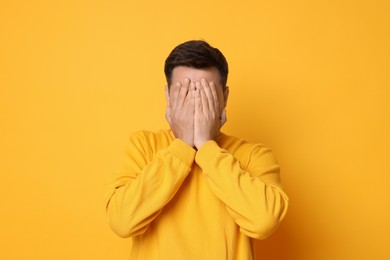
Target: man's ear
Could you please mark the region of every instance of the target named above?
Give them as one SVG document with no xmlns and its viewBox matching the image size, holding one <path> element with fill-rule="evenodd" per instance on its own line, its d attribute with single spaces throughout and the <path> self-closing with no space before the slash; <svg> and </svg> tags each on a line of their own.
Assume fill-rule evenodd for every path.
<svg viewBox="0 0 390 260">
<path fill-rule="evenodd" d="M 165 94 L 167 105 L 170 105 L 169 90 L 169 88 L 167 84 L 165 87 Z"/>
<path fill-rule="evenodd" d="M 167 103 L 165 117 L 166 119 L 170 126 L 171 124 L 171 112 L 170 103 L 169 92 L 169 88 L 167 84 L 165 87 L 165 91 L 166 101 Z"/>
<path fill-rule="evenodd" d="M 225 86 L 223 94 L 224 98 L 225 107 L 226 107 L 229 94 L 229 87 L 227 86 Z"/>
</svg>

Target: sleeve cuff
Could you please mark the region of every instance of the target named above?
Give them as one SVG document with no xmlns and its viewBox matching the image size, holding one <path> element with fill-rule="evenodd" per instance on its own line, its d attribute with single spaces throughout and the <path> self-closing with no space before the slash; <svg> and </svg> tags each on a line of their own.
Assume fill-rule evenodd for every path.
<svg viewBox="0 0 390 260">
<path fill-rule="evenodd" d="M 176 157 L 180 160 L 184 162 L 185 162 L 190 168 L 194 160 L 196 151 L 182 140 L 176 138 L 170 145 L 167 149 L 167 151 Z"/>
<path fill-rule="evenodd" d="M 197 153 L 195 159 L 198 165 L 202 166 L 202 164 L 204 165 L 205 163 L 210 161 L 211 158 L 215 156 L 215 154 L 219 153 L 221 150 L 221 149 L 217 143 L 215 141 L 211 140 L 206 142 L 199 148 Z"/>
</svg>

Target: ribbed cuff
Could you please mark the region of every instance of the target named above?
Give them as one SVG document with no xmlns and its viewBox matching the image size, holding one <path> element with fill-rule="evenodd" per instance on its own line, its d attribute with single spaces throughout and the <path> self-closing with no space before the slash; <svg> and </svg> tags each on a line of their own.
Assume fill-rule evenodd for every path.
<svg viewBox="0 0 390 260">
<path fill-rule="evenodd" d="M 211 158 L 215 156 L 215 154 L 219 153 L 221 150 L 221 149 L 217 143 L 215 141 L 211 140 L 206 142 L 201 146 L 196 154 L 195 159 L 196 163 L 200 166 L 204 165 L 205 163 L 210 161 Z"/>
<path fill-rule="evenodd" d="M 186 143 L 185 142 L 181 140 L 176 138 L 170 145 L 167 149 L 169 153 L 173 154 L 176 157 L 180 160 L 184 162 L 190 167 L 191 167 L 195 157 L 196 151 Z"/>
</svg>

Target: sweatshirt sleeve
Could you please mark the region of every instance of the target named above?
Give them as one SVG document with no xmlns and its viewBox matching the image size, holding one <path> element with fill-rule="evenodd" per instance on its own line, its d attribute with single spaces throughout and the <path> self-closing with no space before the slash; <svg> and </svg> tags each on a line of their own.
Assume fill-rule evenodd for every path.
<svg viewBox="0 0 390 260">
<path fill-rule="evenodd" d="M 195 150 L 177 138 L 165 149 L 161 149 L 154 156 L 152 150 L 153 142 L 149 142 L 147 137 L 141 131 L 131 136 L 129 140 L 129 144 L 125 158 L 123 170 L 119 173 L 119 177 L 108 186 L 106 196 L 106 214 L 108 223 L 116 234 L 121 237 L 129 237 L 139 235 L 146 231 L 149 224 L 156 218 L 163 208 L 173 197 L 190 171 L 195 155 Z"/>
<path fill-rule="evenodd" d="M 274 232 L 284 217 L 288 206 L 288 197 L 283 191 L 281 185 L 279 171 L 279 167 L 270 149 L 260 145 L 256 145 L 249 150 L 250 156 L 248 163 L 243 167 L 239 161 L 231 154 L 227 151 L 220 148 L 216 142 L 212 141 L 207 141 L 198 151 L 195 158 L 197 163 L 202 169 L 208 183 L 211 189 L 218 198 L 225 204 L 228 211 L 240 228 L 240 231 L 247 236 L 259 239 L 264 239 Z"/>
</svg>

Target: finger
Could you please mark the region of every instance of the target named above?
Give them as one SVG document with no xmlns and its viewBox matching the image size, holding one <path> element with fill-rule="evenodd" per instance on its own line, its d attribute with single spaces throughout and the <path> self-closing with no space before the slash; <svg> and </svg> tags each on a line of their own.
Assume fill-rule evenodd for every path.
<svg viewBox="0 0 390 260">
<path fill-rule="evenodd" d="M 194 100 L 195 104 L 195 109 L 194 114 L 196 120 L 200 115 L 202 112 L 202 104 L 201 100 L 200 89 L 196 88 L 195 92 L 195 96 Z"/>
<path fill-rule="evenodd" d="M 182 109 L 182 110 L 188 117 L 192 112 L 193 114 L 194 107 L 193 109 L 194 104 L 194 100 L 193 102 L 194 96 L 194 90 L 189 90 L 187 95 L 186 96 Z"/>
<path fill-rule="evenodd" d="M 209 109 L 209 111 L 211 111 L 215 109 L 214 105 L 214 101 L 212 95 L 210 87 L 207 81 L 203 78 L 202 80 L 201 78 L 201 83 L 203 87 L 203 89 L 206 95 L 208 103 Z"/>
<path fill-rule="evenodd" d="M 196 88 L 195 83 L 194 82 L 190 82 L 189 89 L 189 91 L 197 89 Z"/>
<path fill-rule="evenodd" d="M 202 87 L 201 82 L 198 81 L 194 84 L 196 84 L 196 90 L 198 91 L 199 95 L 199 100 L 200 104 L 199 107 L 200 111 L 198 111 L 202 114 L 206 113 L 205 112 L 203 109 L 204 104 L 208 105 L 207 102 L 204 102 L 203 99 L 205 94 L 203 92 L 203 85 Z"/>
<path fill-rule="evenodd" d="M 216 91 L 217 87 L 216 84 L 212 81 L 209 83 L 211 92 L 213 97 L 214 105 L 215 112 L 219 115 L 220 113 L 219 101 L 218 97 L 217 90 Z"/>
<path fill-rule="evenodd" d="M 208 101 L 206 94 L 203 88 L 200 90 L 202 106 L 202 111 L 204 115 L 208 115 L 210 113 Z"/>
<path fill-rule="evenodd" d="M 195 84 L 188 79 L 189 86 L 188 87 L 188 91 L 184 101 L 183 105 L 181 109 L 183 112 L 185 116 L 193 116 L 194 110 L 194 98 Z"/>
<path fill-rule="evenodd" d="M 193 120 L 195 109 L 195 90 L 192 90 L 190 91 L 188 96 L 190 96 L 187 112 L 188 116 Z"/>
<path fill-rule="evenodd" d="M 189 97 L 190 95 L 189 102 L 189 110 L 190 114 L 194 115 L 193 114 L 195 109 L 195 90 L 196 88 L 194 83 L 192 83 L 190 84 Z"/>
<path fill-rule="evenodd" d="M 196 90 L 200 90 L 199 91 L 203 88 L 200 82 L 198 81 L 195 82 Z M 200 92 L 199 93 L 200 95 Z"/>
<path fill-rule="evenodd" d="M 172 109 L 175 110 L 177 106 L 179 93 L 181 86 L 181 82 L 177 82 L 173 87 L 172 85 Z"/>
<path fill-rule="evenodd" d="M 188 78 L 186 78 L 181 86 L 179 93 L 177 104 L 177 108 L 180 108 L 179 109 L 183 107 L 186 97 L 188 93 L 189 83 L 190 82 Z"/>
</svg>

